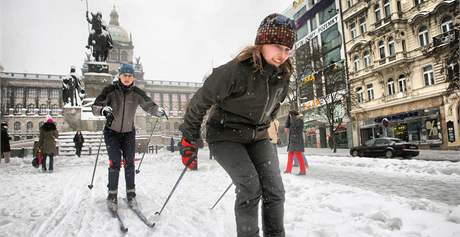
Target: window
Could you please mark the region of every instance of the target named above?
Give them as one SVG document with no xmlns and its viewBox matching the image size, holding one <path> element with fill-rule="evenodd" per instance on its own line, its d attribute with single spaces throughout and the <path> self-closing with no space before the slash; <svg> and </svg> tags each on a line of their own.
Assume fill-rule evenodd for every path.
<svg viewBox="0 0 460 237">
<path fill-rule="evenodd" d="M 19 122 L 15 122 L 14 125 L 14 130 L 18 131 L 21 130 L 21 123 Z"/>
<path fill-rule="evenodd" d="M 34 112 L 35 105 L 33 104 L 29 104 L 27 107 L 27 113 L 29 114 Z"/>
<path fill-rule="evenodd" d="M 443 19 L 441 22 L 441 29 L 442 33 L 445 33 L 453 29 L 453 24 L 450 16 L 448 16 L 444 18 Z"/>
<path fill-rule="evenodd" d="M 15 114 L 19 114 L 22 113 L 22 108 L 23 108 L 22 104 L 16 104 L 14 112 Z"/>
<path fill-rule="evenodd" d="M 363 96 L 364 96 L 363 93 L 362 87 L 358 87 L 356 90 L 356 94 L 357 102 L 359 103 L 363 103 L 364 100 L 362 99 L 364 99 Z"/>
<path fill-rule="evenodd" d="M 351 7 L 353 4 L 353 0 L 347 0 L 348 7 Z"/>
<path fill-rule="evenodd" d="M 52 89 L 51 92 L 51 96 L 50 97 L 55 99 L 59 98 L 59 94 L 60 90 L 56 89 Z"/>
<path fill-rule="evenodd" d="M 386 57 L 385 54 L 385 49 L 384 42 L 382 39 L 380 42 L 379 40 L 378 46 L 379 44 L 379 49 L 380 59 L 384 59 Z"/>
<path fill-rule="evenodd" d="M 421 26 L 419 29 L 419 34 L 418 32 L 420 46 L 424 47 L 428 45 L 429 41 L 428 40 L 428 30 L 426 26 Z"/>
<path fill-rule="evenodd" d="M 423 67 L 423 74 L 425 85 L 426 86 L 433 85 L 434 83 L 434 76 L 433 69 L 431 65 L 430 65 Z"/>
<path fill-rule="evenodd" d="M 414 0 L 415 7 L 416 6 L 417 6 L 423 3 L 425 1 L 423 0 Z"/>
<path fill-rule="evenodd" d="M 28 98 L 31 99 L 35 99 L 36 95 L 36 89 L 34 88 L 29 88 L 28 91 Z"/>
<path fill-rule="evenodd" d="M 386 18 L 391 16 L 390 1 L 391 0 L 384 0 L 384 10 L 385 18 Z"/>
<path fill-rule="evenodd" d="M 402 8 L 401 1 L 399 0 L 397 0 L 397 9 L 398 13 L 401 13 L 402 12 Z"/>
<path fill-rule="evenodd" d="M 317 27 L 316 17 L 313 17 L 310 21 L 310 32 L 316 29 Z"/>
<path fill-rule="evenodd" d="M 355 23 L 353 23 L 355 22 L 351 23 L 349 27 L 350 27 L 351 38 L 353 39 L 356 38 L 357 34 L 356 33 Z"/>
<path fill-rule="evenodd" d="M 399 92 L 402 92 L 403 93 L 407 91 L 406 79 L 404 75 L 400 75 L 398 80 L 399 88 Z"/>
<path fill-rule="evenodd" d="M 33 128 L 33 124 L 30 120 L 28 123 L 27 121 L 26 127 L 28 131 L 31 131 Z"/>
<path fill-rule="evenodd" d="M 47 112 L 47 105 L 45 104 L 41 104 L 40 106 L 39 113 L 42 114 L 46 114 Z"/>
<path fill-rule="evenodd" d="M 376 22 L 379 22 L 381 19 L 381 15 L 380 8 L 379 4 L 376 4 L 374 8 L 375 14 L 375 18 Z"/>
<path fill-rule="evenodd" d="M 369 100 L 373 100 L 374 99 L 374 95 L 373 84 L 369 84 L 365 87 L 367 87 L 367 92 L 368 98 Z"/>
<path fill-rule="evenodd" d="M 362 34 L 363 34 L 367 31 L 366 26 L 366 19 L 365 17 L 361 17 L 359 20 L 359 25 L 361 33 Z"/>
<path fill-rule="evenodd" d="M 395 94 L 395 90 L 394 81 L 391 77 L 390 80 L 389 78 L 387 84 L 388 92 L 389 97 L 390 95 L 394 95 Z"/>
<path fill-rule="evenodd" d="M 357 72 L 359 69 L 359 62 L 360 64 L 359 56 L 356 54 L 354 57 L 353 66 L 354 64 L 354 72 Z"/>
<path fill-rule="evenodd" d="M 368 50 L 365 50 L 364 53 L 364 58 L 363 56 L 364 60 L 364 66 L 367 67 L 370 65 L 370 55 Z"/>
<path fill-rule="evenodd" d="M 390 37 L 388 40 L 388 48 L 389 56 L 391 56 L 395 55 L 395 43 L 393 37 Z"/>
<path fill-rule="evenodd" d="M 44 88 L 40 89 L 40 98 L 44 99 L 48 98 L 48 90 L 46 89 L 42 89 Z"/>
<path fill-rule="evenodd" d="M 126 62 L 128 61 L 128 53 L 126 51 L 122 51 L 121 54 L 121 61 Z"/>
</svg>

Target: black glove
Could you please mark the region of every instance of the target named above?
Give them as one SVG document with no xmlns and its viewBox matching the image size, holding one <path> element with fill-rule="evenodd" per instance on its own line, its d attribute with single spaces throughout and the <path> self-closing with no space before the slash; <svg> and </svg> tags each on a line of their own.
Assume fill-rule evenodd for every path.
<svg viewBox="0 0 460 237">
<path fill-rule="evenodd" d="M 106 117 L 106 124 L 109 128 L 110 127 L 113 121 L 114 117 L 112 112 L 112 108 L 110 106 L 106 106 L 102 109 L 101 114 Z"/>
</svg>

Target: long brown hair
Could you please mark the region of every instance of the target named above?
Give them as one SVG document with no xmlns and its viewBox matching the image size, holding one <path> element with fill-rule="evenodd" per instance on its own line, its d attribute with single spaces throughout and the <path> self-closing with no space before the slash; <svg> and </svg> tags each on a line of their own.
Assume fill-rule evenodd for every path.
<svg viewBox="0 0 460 237">
<path fill-rule="evenodd" d="M 262 72 L 263 70 L 262 59 L 262 55 L 261 51 L 262 45 L 251 45 L 253 46 L 248 46 L 238 53 L 238 55 L 234 58 L 239 62 L 241 62 L 246 60 L 250 58 L 252 58 L 253 64 L 254 69 L 255 67 L 255 72 Z M 293 67 L 290 58 L 288 58 L 280 67 L 283 72 L 283 79 L 288 80 L 293 72 Z"/>
</svg>

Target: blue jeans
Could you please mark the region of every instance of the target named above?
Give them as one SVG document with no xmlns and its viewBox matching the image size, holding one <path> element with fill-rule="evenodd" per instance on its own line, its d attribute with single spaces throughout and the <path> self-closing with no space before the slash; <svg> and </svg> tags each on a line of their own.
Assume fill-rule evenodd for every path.
<svg viewBox="0 0 460 237">
<path fill-rule="evenodd" d="M 135 188 L 135 166 L 134 162 L 135 152 L 135 130 L 125 133 L 119 133 L 112 130 L 108 128 L 104 128 L 104 137 L 106 145 L 109 158 L 108 179 L 108 186 L 109 193 L 117 193 L 118 185 L 119 173 L 121 166 L 121 156 L 123 156 L 124 164 L 125 176 L 126 188 L 127 192 L 134 192 Z"/>
</svg>

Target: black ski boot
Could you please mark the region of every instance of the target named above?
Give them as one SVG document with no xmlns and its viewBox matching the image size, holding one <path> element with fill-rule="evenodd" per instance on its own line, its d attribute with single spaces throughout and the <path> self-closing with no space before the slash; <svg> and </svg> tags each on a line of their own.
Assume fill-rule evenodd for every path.
<svg viewBox="0 0 460 237">
<path fill-rule="evenodd" d="M 137 203 L 136 198 L 135 199 L 136 193 L 134 192 L 128 192 L 127 195 L 127 201 L 130 208 L 135 208 L 137 207 Z"/>
<path fill-rule="evenodd" d="M 110 210 L 114 212 L 116 212 L 118 208 L 117 198 L 117 194 L 110 193 L 107 198 L 107 205 L 109 209 Z"/>
</svg>

